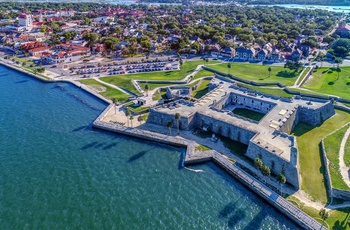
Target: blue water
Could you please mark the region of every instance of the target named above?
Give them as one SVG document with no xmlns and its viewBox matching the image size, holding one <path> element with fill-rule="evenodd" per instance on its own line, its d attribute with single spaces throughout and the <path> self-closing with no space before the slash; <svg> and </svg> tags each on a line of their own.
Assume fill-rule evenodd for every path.
<svg viewBox="0 0 350 230">
<path fill-rule="evenodd" d="M 90 129 L 90 124 L 107 105 L 69 84 L 43 83 L 10 69 L 0 66 L 0 229 L 225 229 L 297 229 L 296 225 L 260 199 L 213 164 L 206 164 L 193 167 L 204 171 L 196 173 L 180 167 L 182 149 Z"/>
</svg>

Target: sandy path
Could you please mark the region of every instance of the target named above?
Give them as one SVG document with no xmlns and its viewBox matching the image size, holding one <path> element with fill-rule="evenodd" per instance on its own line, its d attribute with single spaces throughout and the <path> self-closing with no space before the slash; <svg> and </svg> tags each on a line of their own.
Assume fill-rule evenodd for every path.
<svg viewBox="0 0 350 230">
<path fill-rule="evenodd" d="M 343 138 L 340 146 L 339 155 L 339 167 L 341 174 L 343 178 L 343 180 L 350 188 L 349 171 L 349 167 L 346 166 L 344 160 L 344 158 L 345 146 L 350 134 L 350 127 L 349 127 L 346 132 Z"/>
</svg>

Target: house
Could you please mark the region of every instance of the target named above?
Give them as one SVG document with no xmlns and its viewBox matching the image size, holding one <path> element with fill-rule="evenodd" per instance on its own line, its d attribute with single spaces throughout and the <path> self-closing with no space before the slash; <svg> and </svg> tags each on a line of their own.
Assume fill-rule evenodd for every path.
<svg viewBox="0 0 350 230">
<path fill-rule="evenodd" d="M 235 49 L 231 47 L 226 47 L 220 50 L 220 55 L 224 57 L 231 58 L 235 56 Z"/>
<path fill-rule="evenodd" d="M 29 55 L 32 56 L 40 56 L 41 54 L 49 51 L 49 47 L 47 46 L 43 46 L 41 47 L 33 48 L 28 50 Z"/>
<path fill-rule="evenodd" d="M 350 25 L 346 24 L 343 24 L 339 25 L 339 26 L 336 31 L 341 37 L 345 37 L 349 35 L 350 31 Z"/>
<path fill-rule="evenodd" d="M 302 51 L 299 49 L 295 49 L 291 54 L 290 58 L 293 60 L 297 61 L 301 59 L 303 55 Z"/>
<path fill-rule="evenodd" d="M 277 61 L 281 59 L 281 54 L 279 50 L 277 49 L 273 49 L 273 50 L 270 54 L 268 59 L 273 61 Z"/>
<path fill-rule="evenodd" d="M 302 50 L 303 56 L 305 56 L 306 57 L 310 55 L 311 51 L 311 50 L 310 46 L 306 45 L 301 45 L 300 48 L 301 52 Z"/>
<path fill-rule="evenodd" d="M 262 49 L 258 51 L 256 55 L 256 59 L 260 60 L 261 61 L 265 60 L 266 59 L 267 59 L 269 52 L 267 50 L 263 49 Z"/>
<path fill-rule="evenodd" d="M 235 57 L 239 59 L 251 59 L 255 57 L 255 50 L 252 48 L 248 48 L 240 47 L 236 49 L 236 55 Z"/>
</svg>

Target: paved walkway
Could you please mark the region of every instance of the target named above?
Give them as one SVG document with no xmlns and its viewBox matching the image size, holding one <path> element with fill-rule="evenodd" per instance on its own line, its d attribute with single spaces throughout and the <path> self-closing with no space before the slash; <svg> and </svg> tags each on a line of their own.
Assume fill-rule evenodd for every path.
<svg viewBox="0 0 350 230">
<path fill-rule="evenodd" d="M 132 94 L 127 91 L 126 91 L 123 89 L 115 85 L 108 83 L 105 82 L 100 80 L 99 78 L 95 77 L 92 78 L 102 84 L 106 85 L 115 89 L 117 89 L 122 92 L 131 96 L 136 96 Z"/>
<path fill-rule="evenodd" d="M 346 132 L 341 142 L 339 153 L 339 168 L 344 182 L 350 187 L 350 183 L 349 172 L 350 168 L 346 166 L 345 161 L 344 163 L 344 158 L 345 146 L 350 134 L 350 127 L 349 127 Z"/>
</svg>

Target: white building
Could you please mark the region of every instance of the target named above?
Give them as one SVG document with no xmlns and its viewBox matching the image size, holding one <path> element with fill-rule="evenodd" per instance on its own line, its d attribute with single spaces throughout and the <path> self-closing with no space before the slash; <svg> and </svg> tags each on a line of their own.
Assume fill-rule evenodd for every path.
<svg viewBox="0 0 350 230">
<path fill-rule="evenodd" d="M 19 26 L 25 27 L 27 31 L 28 30 L 29 30 L 33 28 L 33 20 L 32 15 L 23 13 L 18 16 L 19 22 Z"/>
</svg>

